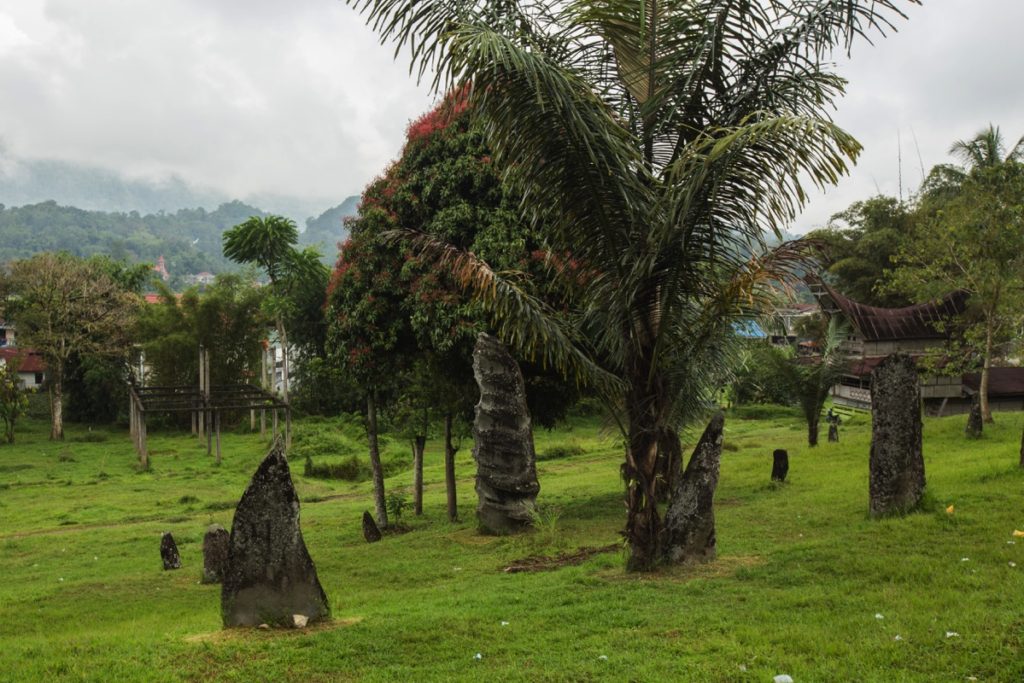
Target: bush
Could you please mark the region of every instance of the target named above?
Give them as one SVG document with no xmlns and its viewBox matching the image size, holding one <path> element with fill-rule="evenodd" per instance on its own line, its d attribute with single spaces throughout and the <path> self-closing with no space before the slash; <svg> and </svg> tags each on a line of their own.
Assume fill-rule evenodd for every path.
<svg viewBox="0 0 1024 683">
<path fill-rule="evenodd" d="M 553 446 L 546 449 L 542 452 L 537 454 L 536 459 L 538 461 L 561 459 L 576 456 L 583 454 L 586 451 L 576 443 L 570 444 Z"/>
</svg>

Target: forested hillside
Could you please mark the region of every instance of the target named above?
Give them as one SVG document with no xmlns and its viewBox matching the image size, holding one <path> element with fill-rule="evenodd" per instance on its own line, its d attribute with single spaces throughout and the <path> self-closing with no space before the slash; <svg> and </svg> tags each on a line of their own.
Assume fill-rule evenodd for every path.
<svg viewBox="0 0 1024 683">
<path fill-rule="evenodd" d="M 211 211 L 199 208 L 149 214 L 90 211 L 46 201 L 19 207 L 0 207 L 0 262 L 27 257 L 42 251 L 66 251 L 79 256 L 104 254 L 133 263 L 154 262 L 162 255 L 173 282 L 186 275 L 206 271 L 215 273 L 238 268 L 221 255 L 221 232 L 255 215 L 265 215 L 261 210 L 238 201 L 226 203 Z"/>
</svg>

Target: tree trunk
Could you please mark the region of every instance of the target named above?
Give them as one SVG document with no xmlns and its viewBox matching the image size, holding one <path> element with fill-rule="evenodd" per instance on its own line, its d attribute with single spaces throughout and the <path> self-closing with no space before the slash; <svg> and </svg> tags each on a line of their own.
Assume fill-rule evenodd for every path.
<svg viewBox="0 0 1024 683">
<path fill-rule="evenodd" d="M 50 399 L 51 397 L 51 415 L 52 419 L 50 440 L 64 440 L 63 423 L 62 376 L 55 371 L 51 383 Z"/>
<path fill-rule="evenodd" d="M 808 443 L 809 447 L 816 447 L 818 443 L 819 431 L 820 411 L 809 417 L 807 421 L 808 431 Z"/>
<path fill-rule="evenodd" d="M 423 459 L 426 440 L 426 436 L 422 435 L 417 435 L 414 439 L 412 444 L 413 452 L 413 498 L 414 514 L 418 516 L 422 515 L 423 509 L 422 503 L 423 493 Z"/>
<path fill-rule="evenodd" d="M 985 423 L 993 423 L 993 419 L 990 408 L 988 396 L 993 342 L 993 333 L 992 326 L 990 323 L 986 329 L 986 334 L 985 349 L 979 389 L 982 418 Z"/>
<path fill-rule="evenodd" d="M 682 450 L 678 431 L 669 427 L 664 427 L 659 431 L 658 448 L 658 470 L 656 490 L 656 495 L 658 503 L 667 503 L 676 483 L 682 475 Z"/>
<path fill-rule="evenodd" d="M 367 399 L 367 431 L 369 443 L 369 455 L 371 463 L 373 484 L 374 484 L 374 501 L 378 527 L 387 528 L 389 524 L 387 515 L 382 467 L 380 458 L 378 442 L 378 429 L 376 409 L 376 398 L 374 392 L 369 392 Z"/>
<path fill-rule="evenodd" d="M 278 333 L 279 342 L 282 350 L 282 398 L 286 404 L 289 400 L 289 357 L 286 331 L 283 322 L 280 316 L 277 316 L 276 325 Z"/>
<path fill-rule="evenodd" d="M 1024 432 L 1022 432 L 1021 444 L 1020 449 L 1020 467 L 1024 468 Z"/>
<path fill-rule="evenodd" d="M 453 417 L 451 413 L 447 413 L 445 417 L 444 438 L 444 460 L 448 518 L 450 522 L 455 522 L 458 518 L 455 471 L 455 457 L 456 451 L 452 443 Z"/>
<path fill-rule="evenodd" d="M 663 399 L 657 378 L 651 371 L 649 354 L 640 354 L 630 362 L 630 387 L 625 398 L 628 426 L 626 459 L 622 469 L 626 490 L 627 521 L 625 535 L 629 548 L 627 571 L 649 571 L 654 569 L 661 555 L 662 522 L 657 507 L 657 486 L 659 439 L 662 434 L 662 427 L 659 423 Z"/>
</svg>

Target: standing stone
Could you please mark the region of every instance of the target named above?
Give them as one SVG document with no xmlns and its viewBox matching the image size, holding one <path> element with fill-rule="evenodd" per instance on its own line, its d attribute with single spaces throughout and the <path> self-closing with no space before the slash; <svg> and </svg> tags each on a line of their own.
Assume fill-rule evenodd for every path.
<svg viewBox="0 0 1024 683">
<path fill-rule="evenodd" d="M 536 475 L 534 446 L 530 414 L 527 407 L 524 383 L 519 367 L 503 345 L 494 336 L 479 334 L 473 356 L 474 375 L 480 391 L 480 399 L 475 410 L 473 456 L 477 464 L 476 490 L 478 495 L 477 515 L 482 530 L 489 533 L 504 534 L 516 532 L 529 526 L 539 488 Z"/>
<path fill-rule="evenodd" d="M 362 527 L 364 538 L 369 543 L 379 542 L 382 538 L 381 532 L 372 516 L 368 511 L 364 511 L 362 519 Z"/>
<path fill-rule="evenodd" d="M 175 542 L 170 532 L 164 532 L 161 538 L 160 551 L 164 570 L 171 570 L 181 568 L 180 556 Z"/>
<path fill-rule="evenodd" d="M 718 480 L 723 438 L 724 416 L 720 411 L 711 419 L 699 441 L 682 476 L 675 488 L 665 516 L 663 554 L 668 561 L 674 563 L 713 561 L 716 554 L 716 538 L 713 499 Z"/>
<path fill-rule="evenodd" d="M 280 436 L 256 471 L 236 509 L 229 540 L 228 565 L 222 584 L 222 614 L 224 626 L 257 626 L 264 623 L 291 626 L 295 623 L 294 615 L 303 615 L 311 622 L 329 617 L 330 612 L 327 598 L 318 580 L 316 570 L 302 537 L 299 516 L 300 508 Z"/>
<path fill-rule="evenodd" d="M 983 422 L 980 397 L 980 393 L 975 393 L 972 398 L 971 404 L 971 408 L 965 429 L 965 433 L 968 438 L 981 438 L 983 430 Z"/>
<path fill-rule="evenodd" d="M 773 466 L 771 476 L 772 481 L 784 482 L 786 478 L 789 469 L 788 456 L 788 452 L 784 449 L 777 449 L 773 451 Z"/>
<path fill-rule="evenodd" d="M 219 524 L 211 524 L 204 535 L 203 546 L 203 554 L 204 562 L 202 583 L 221 583 L 227 571 L 230 537 L 228 532 Z"/>
<path fill-rule="evenodd" d="M 875 517 L 912 510 L 919 505 L 925 486 L 924 462 L 922 452 L 922 427 L 919 381 L 914 360 L 901 352 L 887 357 L 872 372 L 871 394 L 872 398 L 872 437 L 870 453 L 870 514 Z"/>
<path fill-rule="evenodd" d="M 834 423 L 830 423 L 828 431 L 828 441 L 834 443 L 839 442 L 839 436 L 838 425 Z"/>
</svg>

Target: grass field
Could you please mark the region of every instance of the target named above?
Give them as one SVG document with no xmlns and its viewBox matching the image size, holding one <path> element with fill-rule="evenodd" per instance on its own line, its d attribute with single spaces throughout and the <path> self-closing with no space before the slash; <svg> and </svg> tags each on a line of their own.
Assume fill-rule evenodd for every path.
<svg viewBox="0 0 1024 683">
<path fill-rule="evenodd" d="M 727 421 L 721 480 L 716 497 L 719 559 L 712 564 L 645 575 L 625 574 L 621 551 L 606 552 L 555 571 L 508 574 L 501 569 L 521 558 L 614 544 L 625 518 L 618 472 L 622 449 L 616 438 L 588 419 L 537 437 L 538 452 L 564 456 L 539 462 L 541 525 L 533 534 L 504 538 L 479 536 L 474 523 L 473 469 L 468 443 L 459 454 L 460 524 L 445 522 L 443 480 L 438 443 L 428 444 L 425 516 L 404 518 L 413 530 L 370 546 L 361 539 L 360 513 L 372 507 L 369 484 L 305 479 L 299 459 L 292 462 L 306 541 L 335 614 L 332 623 L 305 631 L 220 630 L 219 586 L 200 585 L 202 535 L 212 521 L 230 528 L 232 510 L 267 445 L 254 435 L 227 435 L 219 469 L 193 437 L 151 432 L 152 471 L 139 474 L 126 432 L 70 432 L 68 443 L 49 443 L 42 423 L 28 423 L 15 446 L 0 447 L 0 680 L 478 681 L 768 681 L 783 672 L 803 681 L 1024 681 L 1024 538 L 1014 541 L 1012 531 L 1024 528 L 1024 472 L 1017 467 L 1022 415 L 1002 414 L 980 442 L 968 442 L 962 437 L 963 417 L 925 421 L 928 510 L 900 519 L 872 521 L 866 517 L 869 423 L 861 416 L 845 425 L 841 444 L 806 448 L 804 424 L 794 418 Z M 162 531 L 173 531 L 182 555 L 182 570 L 162 572 L 158 548 Z M 771 449 L 790 449 L 789 483 L 770 484 Z M 389 487 L 409 486 L 410 471 L 389 478 Z"/>
</svg>

